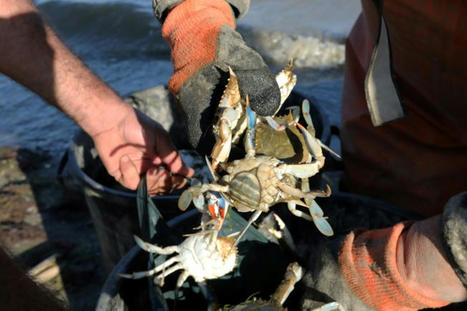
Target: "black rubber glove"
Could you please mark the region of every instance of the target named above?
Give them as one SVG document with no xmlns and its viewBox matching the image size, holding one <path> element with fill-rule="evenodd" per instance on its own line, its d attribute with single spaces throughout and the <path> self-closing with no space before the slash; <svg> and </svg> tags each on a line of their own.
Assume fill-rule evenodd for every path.
<svg viewBox="0 0 467 311">
<path fill-rule="evenodd" d="M 214 137 L 212 133 L 213 118 L 224 89 L 227 83 L 229 65 L 237 75 L 242 96 L 248 95 L 252 109 L 260 115 L 272 115 L 278 108 L 280 101 L 280 92 L 273 73 L 269 69 L 259 54 L 246 45 L 240 34 L 235 31 L 235 19 L 231 8 L 227 2 L 223 1 L 193 0 L 185 0 L 169 11 L 163 22 L 162 33 L 165 39 L 170 43 L 172 60 L 174 65 L 174 74 L 169 82 L 169 88 L 178 100 L 186 118 L 189 140 L 192 146 L 202 153 L 209 154 L 214 143 Z"/>
</svg>

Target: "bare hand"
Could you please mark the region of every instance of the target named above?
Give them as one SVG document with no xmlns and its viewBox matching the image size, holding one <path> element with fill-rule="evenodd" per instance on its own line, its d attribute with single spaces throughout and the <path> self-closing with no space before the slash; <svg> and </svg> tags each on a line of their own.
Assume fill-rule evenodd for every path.
<svg viewBox="0 0 467 311">
<path fill-rule="evenodd" d="M 128 112 L 116 125 L 100 133 L 92 136 L 101 159 L 110 175 L 124 186 L 130 189 L 136 189 L 143 174 L 146 173 L 148 187 L 148 191 L 151 195 L 167 193 L 174 189 L 183 187 L 186 182 L 185 176 L 192 176 L 194 171 L 184 164 L 179 154 L 173 146 L 167 133 L 159 124 L 140 112 L 129 107 Z"/>
</svg>

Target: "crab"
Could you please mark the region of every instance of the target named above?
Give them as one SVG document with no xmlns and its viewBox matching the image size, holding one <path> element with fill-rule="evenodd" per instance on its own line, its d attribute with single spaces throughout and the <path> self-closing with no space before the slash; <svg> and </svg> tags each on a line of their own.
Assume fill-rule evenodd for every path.
<svg viewBox="0 0 467 311">
<path fill-rule="evenodd" d="M 247 301 L 233 307 L 228 308 L 224 308 L 224 310 L 233 311 L 261 310 L 278 311 L 288 310 L 282 306 L 294 289 L 296 283 L 300 281 L 304 274 L 303 269 L 297 262 L 289 264 L 285 273 L 284 278 L 269 300 L 265 301 L 260 299 L 250 299 Z M 331 302 L 311 311 L 345 311 L 341 304 L 335 302 Z"/>
<path fill-rule="evenodd" d="M 216 138 L 216 141 L 211 153 L 212 165 L 215 170 L 219 163 L 223 163 L 228 160 L 232 144 L 237 143 L 247 127 L 246 107 L 248 106 L 245 99 L 241 98 L 237 77 L 233 70 L 229 66 L 229 80 L 222 96 L 216 112 L 217 121 L 213 126 L 213 132 Z M 296 77 L 292 72 L 293 64 L 291 60 L 288 65 L 276 77 L 276 81 L 279 87 L 281 96 L 280 104 L 274 115 L 278 111 L 289 95 L 296 83 Z"/>
<path fill-rule="evenodd" d="M 324 158 L 320 145 L 317 140 L 307 129 L 296 122 L 282 126 L 271 124 L 279 129 L 285 126 L 297 126 L 303 134 L 307 147 L 314 159 L 301 164 L 287 164 L 276 158 L 264 155 L 256 155 L 254 145 L 254 127 L 256 120 L 256 114 L 246 105 L 248 129 L 244 141 L 246 154 L 245 158 L 224 164 L 224 168 L 227 174 L 218 179 L 216 175 L 214 168 L 210 169 L 216 182 L 193 186 L 184 191 L 178 201 L 178 205 L 181 210 L 186 210 L 190 203 L 204 193 L 210 191 L 218 192 L 232 205 L 240 212 L 254 212 L 247 225 L 238 236 L 236 244 L 250 225 L 259 217 L 262 212 L 268 212 L 270 207 L 278 203 L 285 202 L 292 213 L 297 216 L 312 221 L 314 217 L 296 209 L 296 204 L 308 207 L 316 197 L 329 197 L 332 191 L 328 185 L 326 191 L 305 189 L 306 182 L 302 182 L 302 189 L 297 187 L 299 179 L 306 180 L 317 173 L 324 165 Z M 305 203 L 300 200 L 304 199 Z"/>
<path fill-rule="evenodd" d="M 120 274 L 121 277 L 134 279 L 138 279 L 151 276 L 157 274 L 154 280 L 156 284 L 163 286 L 165 277 L 178 270 L 182 270 L 176 284 L 177 288 L 181 287 L 190 275 L 197 282 L 202 282 L 208 279 L 216 279 L 231 272 L 236 267 L 238 256 L 237 248 L 233 245 L 235 239 L 233 236 L 217 237 L 217 234 L 213 234 L 209 231 L 205 231 L 188 237 L 180 244 L 163 248 L 149 243 L 142 240 L 136 236 L 134 236 L 136 242 L 144 251 L 165 255 L 177 254 L 151 270 L 131 273 L 132 274 Z"/>
</svg>

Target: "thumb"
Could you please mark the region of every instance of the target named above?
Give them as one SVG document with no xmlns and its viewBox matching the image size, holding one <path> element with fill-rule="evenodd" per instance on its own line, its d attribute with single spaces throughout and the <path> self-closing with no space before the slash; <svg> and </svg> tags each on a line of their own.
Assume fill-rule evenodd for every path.
<svg viewBox="0 0 467 311">
<path fill-rule="evenodd" d="M 125 155 L 120 158 L 120 169 L 121 175 L 119 179 L 118 180 L 122 185 L 129 189 L 133 190 L 137 189 L 137 187 L 140 181 L 140 176 L 138 172 L 138 170 L 136 166 L 133 162 L 128 155 Z"/>
</svg>

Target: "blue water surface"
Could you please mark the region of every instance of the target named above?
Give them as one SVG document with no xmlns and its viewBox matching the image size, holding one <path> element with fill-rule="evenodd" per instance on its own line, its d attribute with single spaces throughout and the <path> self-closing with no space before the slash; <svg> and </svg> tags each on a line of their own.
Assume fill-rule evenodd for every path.
<svg viewBox="0 0 467 311">
<path fill-rule="evenodd" d="M 170 62 L 170 51 L 167 43 L 161 36 L 160 23 L 153 17 L 151 0 L 94 1 L 90 0 L 60 0 L 44 1 L 35 1 L 46 19 L 62 40 L 69 46 L 72 51 L 86 63 L 88 67 L 122 96 L 157 85 L 165 85 L 172 74 L 172 66 Z M 58 155 L 68 146 L 77 127 L 72 121 L 56 109 L 43 102 L 39 97 L 0 73 L 0 112 L 1 116 L 0 129 L 0 145 L 18 146 L 30 148 L 38 148 L 48 150 Z M 339 70 L 331 77 L 336 81 L 326 82 L 323 92 L 313 84 L 325 74 L 313 69 L 302 68 L 298 83 L 305 87 L 305 92 L 311 91 L 316 96 L 322 96 L 325 108 L 330 115 L 331 120 L 338 122 L 340 102 L 340 90 L 342 83 Z M 248 22 L 246 17 L 245 26 L 256 27 L 254 23 Z M 257 37 L 257 33 L 248 32 L 251 36 L 250 41 Z M 298 41 L 292 36 L 286 40 Z M 252 17 L 258 16 L 256 12 L 251 12 Z M 266 2 L 256 0 L 258 5 Z M 277 18 L 282 15 L 278 9 Z M 255 0 L 250 11 L 254 10 Z M 292 0 L 299 3 L 304 0 Z M 240 22 L 240 31 L 244 26 Z M 294 28 L 288 27 L 289 33 Z"/>
</svg>

